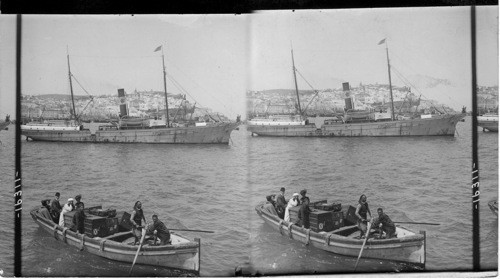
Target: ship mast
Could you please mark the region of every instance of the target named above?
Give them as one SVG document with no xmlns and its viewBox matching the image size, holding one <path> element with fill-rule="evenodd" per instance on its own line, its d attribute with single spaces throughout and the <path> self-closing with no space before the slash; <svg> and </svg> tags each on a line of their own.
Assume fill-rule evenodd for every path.
<svg viewBox="0 0 500 279">
<path fill-rule="evenodd" d="M 297 100 L 298 104 L 298 108 L 300 116 L 302 117 L 302 113 L 300 101 L 298 88 L 296 76 L 296 69 L 294 63 L 293 49 L 291 49 L 292 62 L 293 70 L 294 80 L 296 92 Z"/>
<path fill-rule="evenodd" d="M 168 101 L 167 94 L 166 77 L 166 70 L 165 66 L 164 57 L 163 44 L 161 49 L 162 51 L 162 60 L 163 68 L 164 86 L 165 97 L 166 113 L 166 121 L 167 127 L 171 127 L 169 125 L 169 118 Z"/>
<path fill-rule="evenodd" d="M 388 70 L 389 84 L 391 103 L 391 114 L 392 120 L 395 120 L 394 111 L 394 107 L 393 96 L 391 78 L 390 63 L 388 51 L 387 41 L 388 40 L 384 39 L 386 47 L 386 51 Z"/>
<path fill-rule="evenodd" d="M 72 115 L 77 121 L 77 117 L 75 107 L 73 90 L 72 85 L 72 76 L 70 68 L 69 54 L 68 47 L 67 48 L 67 57 L 68 69 L 68 73 L 70 89 L 72 104 Z"/>
</svg>

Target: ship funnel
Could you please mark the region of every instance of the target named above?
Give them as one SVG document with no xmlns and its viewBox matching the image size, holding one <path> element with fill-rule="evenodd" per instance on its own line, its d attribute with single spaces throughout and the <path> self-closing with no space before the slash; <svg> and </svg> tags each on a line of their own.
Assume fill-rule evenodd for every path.
<svg viewBox="0 0 500 279">
<path fill-rule="evenodd" d="M 344 91 L 350 91 L 350 89 L 349 82 L 344 82 L 343 84 L 342 82 L 343 90 Z"/>
<path fill-rule="evenodd" d="M 348 110 L 352 110 L 354 107 L 353 101 L 351 96 L 350 95 L 350 87 L 349 82 L 344 82 L 343 84 L 342 82 L 343 91 L 344 91 L 346 96 L 345 101 L 345 109 Z"/>
<path fill-rule="evenodd" d="M 128 115 L 127 111 L 126 98 L 124 89 L 118 89 L 118 96 L 120 100 L 120 116 L 122 117 Z"/>
</svg>

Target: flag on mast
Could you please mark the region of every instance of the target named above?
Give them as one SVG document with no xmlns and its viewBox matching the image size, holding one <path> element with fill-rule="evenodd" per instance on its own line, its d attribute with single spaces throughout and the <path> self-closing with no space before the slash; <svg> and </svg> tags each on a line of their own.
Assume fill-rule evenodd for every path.
<svg viewBox="0 0 500 279">
<path fill-rule="evenodd" d="M 162 49 L 162 46 L 161 45 L 157 47 L 154 51 L 155 52 L 156 52 Z"/>
<path fill-rule="evenodd" d="M 382 39 L 378 44 L 379 45 L 383 44 L 384 42 L 385 44 L 386 38 Z"/>
</svg>

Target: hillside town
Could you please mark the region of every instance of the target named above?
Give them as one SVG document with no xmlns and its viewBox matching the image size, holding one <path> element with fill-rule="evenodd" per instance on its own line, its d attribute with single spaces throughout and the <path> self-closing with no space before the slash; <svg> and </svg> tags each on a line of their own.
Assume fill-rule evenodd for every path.
<svg viewBox="0 0 500 279">
<path fill-rule="evenodd" d="M 53 94 L 49 95 L 22 95 L 21 106 L 23 122 L 27 122 L 36 119 L 71 119 L 72 104 L 71 97 L 65 94 Z M 74 96 L 76 114 L 81 121 L 102 121 L 117 120 L 120 112 L 120 100 L 118 96 L 100 95 L 102 96 Z M 127 105 L 129 116 L 140 117 L 160 117 L 165 114 L 165 97 L 164 92 L 149 90 L 151 91 L 140 91 L 134 90 L 134 92 L 126 95 L 125 101 Z M 220 113 L 212 111 L 210 108 L 201 107 L 186 100 L 186 95 L 168 93 L 168 98 L 169 116 L 173 119 L 200 119 L 211 118 L 215 120 L 228 121 L 227 117 Z"/>
<path fill-rule="evenodd" d="M 390 107 L 390 95 L 388 85 L 380 84 L 374 84 L 365 85 L 361 84 L 346 91 L 341 88 L 336 89 L 312 90 L 299 90 L 301 107 L 308 116 L 327 116 L 344 111 L 346 97 L 352 97 L 354 109 L 359 110 L 381 109 L 386 110 Z M 296 114 L 297 101 L 295 89 L 275 89 L 274 90 L 252 91 L 247 91 L 247 118 L 269 114 Z M 22 116 L 24 122 L 36 119 L 70 119 L 72 104 L 70 96 L 66 94 L 53 94 L 49 95 L 23 95 L 21 100 Z M 117 96 L 103 95 L 99 96 L 74 96 L 76 113 L 82 121 L 108 121 L 112 119 L 118 119 L 120 100 Z M 433 100 L 424 99 L 416 93 L 411 92 L 411 87 L 393 87 L 394 110 L 400 112 L 447 113 L 455 110 Z M 139 117 L 158 117 L 165 114 L 165 102 L 164 93 L 160 91 L 135 91 L 126 95 L 126 102 L 128 106 L 128 115 Z M 218 120 L 226 121 L 229 119 L 221 113 L 213 111 L 209 108 L 201 107 L 187 100 L 185 95 L 168 93 L 169 117 L 176 118 L 202 119 L 209 116 Z M 498 86 L 489 87 L 485 86 L 478 86 L 478 109 L 480 114 L 491 112 L 498 112 Z"/>
<path fill-rule="evenodd" d="M 390 110 L 390 94 L 388 85 L 380 84 L 372 84 L 366 85 L 360 84 L 356 87 L 352 87 L 348 85 L 348 89 L 344 88 L 319 90 L 315 91 L 311 90 L 299 90 L 301 109 L 309 116 L 328 116 L 338 113 L 343 112 L 346 105 L 345 98 L 352 98 L 353 102 L 353 106 L 355 110 Z M 297 112 L 298 103 L 295 90 L 289 89 L 277 89 L 279 90 L 247 91 L 247 114 L 249 118 L 259 116 L 277 114 L 293 114 Z M 414 112 L 429 113 L 445 113 L 455 111 L 446 105 L 438 103 L 437 101 L 425 99 L 418 94 L 411 92 L 411 88 L 393 86 L 392 90 L 394 103 L 394 108 L 395 112 L 404 113 Z M 498 111 L 498 86 L 490 87 L 480 86 L 478 89 L 478 107 L 485 111 Z M 467 108 L 468 112 L 472 109 Z"/>
</svg>

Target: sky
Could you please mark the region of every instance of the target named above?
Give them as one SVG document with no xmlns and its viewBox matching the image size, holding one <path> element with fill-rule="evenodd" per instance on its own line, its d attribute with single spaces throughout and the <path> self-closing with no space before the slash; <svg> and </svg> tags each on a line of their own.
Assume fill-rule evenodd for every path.
<svg viewBox="0 0 500 279">
<path fill-rule="evenodd" d="M 290 50 L 293 46 L 295 66 L 305 79 L 298 75 L 298 89 L 311 89 L 307 82 L 315 89 L 341 88 L 343 82 L 349 82 L 353 87 L 362 84 L 388 84 L 388 76 L 385 44 L 377 45 L 381 40 L 386 38 L 391 64 L 391 77 L 393 85 L 406 85 L 402 81 L 418 75 L 449 80 L 451 86 L 427 90 L 419 89 L 423 97 L 444 102 L 457 109 L 464 105 L 471 109 L 471 72 L 470 7 L 432 7 L 424 8 L 354 9 L 349 10 L 267 11 L 251 15 L 251 90 L 259 90 L 275 88 L 294 88 L 291 55 Z M 477 50 L 478 84 L 487 86 L 498 85 L 498 6 L 477 7 Z M 416 87 L 411 92 L 418 92 Z"/>
<path fill-rule="evenodd" d="M 128 93 L 145 90 L 164 91 L 161 51 L 153 52 L 158 46 L 163 45 L 167 75 L 172 77 L 182 86 L 177 89 L 172 81 L 167 79 L 167 92 L 177 94 L 187 91 L 189 100 L 235 119 L 237 114 L 244 114 L 245 110 L 247 43 L 247 22 L 244 15 L 203 15 L 199 16 L 179 15 L 162 16 L 154 15 L 144 15 L 138 16 L 124 15 L 76 16 L 72 15 L 46 16 L 23 16 L 22 31 L 22 92 L 26 95 L 53 94 L 70 94 L 67 60 L 67 52 L 69 52 L 71 71 L 77 81 L 73 80 L 74 95 L 106 95 L 117 96 L 117 89 L 122 88 Z M 0 80 L 1 103 L 0 112 L 14 114 L 14 109 L 4 103 L 4 99 L 10 100 L 15 90 L 14 70 L 15 62 L 15 16 L 0 16 L 1 65 Z"/>
<path fill-rule="evenodd" d="M 470 108 L 471 92 L 470 7 L 432 7 L 428 8 L 411 8 L 269 11 L 241 15 L 24 15 L 22 26 L 22 92 L 26 95 L 51 94 L 69 94 L 67 55 L 69 51 L 72 73 L 78 82 L 72 84 L 76 95 L 105 95 L 116 96 L 119 87 L 131 94 L 135 89 L 163 91 L 161 52 L 153 52 L 158 46 L 163 45 L 167 71 L 188 93 L 188 100 L 235 118 L 239 114 L 245 116 L 245 94 L 247 90 L 294 89 L 290 50 L 293 46 L 296 69 L 315 89 L 340 88 L 342 82 L 349 82 L 353 86 L 373 83 L 388 84 L 385 44 L 377 45 L 379 41 L 386 38 L 392 69 L 392 81 L 394 85 L 404 85 L 401 77 L 410 79 L 415 76 L 426 76 L 449 81 L 451 86 L 411 90 L 423 94 L 423 98 L 434 99 L 457 109 L 464 105 Z M 498 85 L 498 6 L 477 7 L 477 56 L 478 84 L 486 86 Z M 0 118 L 15 112 L 15 16 L 0 14 Z M 167 92 L 176 94 L 184 92 L 167 79 Z M 299 89 L 311 89 L 299 74 L 298 83 Z"/>
</svg>

